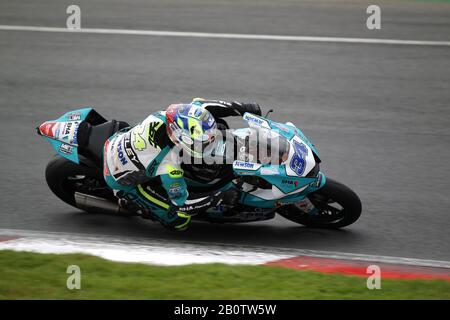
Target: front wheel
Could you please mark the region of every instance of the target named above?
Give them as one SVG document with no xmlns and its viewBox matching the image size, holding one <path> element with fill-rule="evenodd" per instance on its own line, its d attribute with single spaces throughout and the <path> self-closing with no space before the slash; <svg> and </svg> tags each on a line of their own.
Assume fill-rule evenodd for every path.
<svg viewBox="0 0 450 320">
<path fill-rule="evenodd" d="M 356 193 L 346 186 L 334 180 L 327 178 L 325 186 L 318 190 L 308 195 L 308 199 L 315 208 L 307 214 L 300 206 L 293 204 L 281 207 L 277 212 L 285 218 L 292 221 L 309 227 L 326 228 L 341 228 L 349 225 L 357 221 L 361 214 L 362 208 L 361 202 Z"/>
</svg>

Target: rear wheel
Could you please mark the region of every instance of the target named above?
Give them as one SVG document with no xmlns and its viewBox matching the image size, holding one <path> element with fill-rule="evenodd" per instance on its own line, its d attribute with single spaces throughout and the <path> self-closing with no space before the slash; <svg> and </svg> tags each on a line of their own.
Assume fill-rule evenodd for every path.
<svg viewBox="0 0 450 320">
<path fill-rule="evenodd" d="M 114 196 L 112 192 L 108 187 L 105 182 L 101 172 L 97 168 L 91 167 L 82 163 L 78 164 L 72 162 L 64 158 L 58 157 L 49 162 L 46 168 L 45 176 L 48 186 L 55 195 L 63 201 L 72 206 L 77 207 L 74 195 L 77 192 L 92 195 L 103 198 L 113 200 Z"/>
<path fill-rule="evenodd" d="M 348 187 L 334 180 L 327 178 L 325 186 L 315 192 L 308 195 L 308 198 L 317 210 L 313 214 L 307 213 L 294 204 L 282 207 L 277 212 L 285 218 L 292 221 L 309 227 L 328 228 L 341 228 L 349 225 L 357 221 L 361 214 L 362 206 L 359 197 Z"/>
</svg>

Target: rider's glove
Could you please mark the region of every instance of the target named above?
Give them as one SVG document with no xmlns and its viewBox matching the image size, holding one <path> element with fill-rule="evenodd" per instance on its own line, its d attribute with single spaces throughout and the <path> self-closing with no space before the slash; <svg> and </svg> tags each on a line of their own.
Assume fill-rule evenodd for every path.
<svg viewBox="0 0 450 320">
<path fill-rule="evenodd" d="M 126 198 L 125 192 L 123 191 L 119 191 L 115 193 L 118 200 L 118 204 L 121 210 L 120 211 L 125 214 L 125 213 L 130 214 L 139 214 L 142 218 L 147 219 L 155 220 L 152 214 L 150 209 L 145 208 L 141 207 L 132 201 Z"/>
<path fill-rule="evenodd" d="M 118 199 L 118 202 L 117 202 L 120 208 L 126 211 L 131 212 L 137 212 L 140 208 L 139 206 L 132 201 L 126 198 L 126 195 L 124 191 L 121 190 L 115 193 L 115 194 Z"/>
<path fill-rule="evenodd" d="M 262 114 L 259 104 L 255 103 L 242 103 L 235 101 L 233 103 L 232 101 L 232 106 L 242 115 L 244 115 L 245 112 L 248 112 L 256 115 L 261 116 Z"/>
</svg>

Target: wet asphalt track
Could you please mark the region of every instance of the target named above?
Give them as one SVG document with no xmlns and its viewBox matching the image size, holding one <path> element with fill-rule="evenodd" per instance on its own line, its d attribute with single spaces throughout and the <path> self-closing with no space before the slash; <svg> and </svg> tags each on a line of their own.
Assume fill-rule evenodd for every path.
<svg viewBox="0 0 450 320">
<path fill-rule="evenodd" d="M 8 228 L 135 236 L 299 248 L 446 260 L 450 260 L 450 171 L 448 165 L 450 158 L 450 47 L 442 47 L 284 42 L 127 36 L 0 31 L 0 175 L 0 228 Z M 281 218 L 261 223 L 226 225 L 194 223 L 190 231 L 180 234 L 168 232 L 158 225 L 136 218 L 124 218 L 85 214 L 69 207 L 54 197 L 46 186 L 43 171 L 52 154 L 49 144 L 35 136 L 35 126 L 78 106 L 93 106 L 107 117 L 134 122 L 172 102 L 187 101 L 194 96 L 259 102 L 263 106 L 277 106 L 274 119 L 298 124 L 318 147 L 326 174 L 350 186 L 360 195 L 364 207 L 361 219 L 351 227 L 337 231 L 306 229 Z M 333 1 L 269 1 L 222 1 L 188 0 L 178 4 L 173 1 L 80 1 L 84 27 L 190 31 L 437 40 L 450 40 L 450 3 L 392 2 L 382 5 L 382 31 L 370 32 L 364 28 L 366 2 L 346 1 L 338 4 Z M 65 7 L 73 1 L 0 1 L 0 24 L 65 27 Z"/>
</svg>

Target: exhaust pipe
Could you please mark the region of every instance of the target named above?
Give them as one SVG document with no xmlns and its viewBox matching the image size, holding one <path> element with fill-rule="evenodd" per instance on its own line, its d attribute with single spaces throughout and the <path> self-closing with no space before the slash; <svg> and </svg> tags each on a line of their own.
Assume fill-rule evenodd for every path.
<svg viewBox="0 0 450 320">
<path fill-rule="evenodd" d="M 103 198 L 98 197 L 77 192 L 76 191 L 74 195 L 76 204 L 79 209 L 84 210 L 90 212 L 95 211 L 95 212 L 111 214 L 124 215 L 131 215 L 132 213 L 122 208 L 116 203 L 111 202 Z"/>
</svg>

